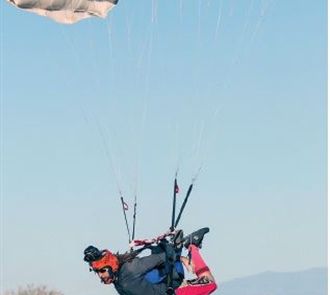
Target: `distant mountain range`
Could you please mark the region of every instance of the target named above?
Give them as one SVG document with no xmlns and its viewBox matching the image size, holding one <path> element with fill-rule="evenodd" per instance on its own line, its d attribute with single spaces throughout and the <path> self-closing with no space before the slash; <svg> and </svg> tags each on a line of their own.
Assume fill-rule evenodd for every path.
<svg viewBox="0 0 330 295">
<path fill-rule="evenodd" d="M 327 281 L 328 276 L 327 274 L 328 268 L 314 268 L 308 270 L 296 272 L 273 272 L 271 271 L 262 273 L 252 276 L 235 279 L 224 283 L 220 283 L 217 291 L 215 291 L 214 295 L 327 295 L 328 288 Z"/>
</svg>

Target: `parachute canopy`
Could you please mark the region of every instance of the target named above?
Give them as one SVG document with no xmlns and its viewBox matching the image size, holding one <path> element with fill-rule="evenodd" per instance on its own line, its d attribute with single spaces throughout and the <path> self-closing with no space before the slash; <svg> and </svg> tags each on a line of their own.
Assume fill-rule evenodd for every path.
<svg viewBox="0 0 330 295">
<path fill-rule="evenodd" d="M 72 24 L 76 22 L 85 18 L 94 17 L 98 17 L 105 18 L 110 10 L 117 4 L 118 0 L 6 0 L 15 6 L 19 8 L 33 12 L 38 14 L 44 16 L 48 17 L 58 22 L 68 24 Z"/>
</svg>

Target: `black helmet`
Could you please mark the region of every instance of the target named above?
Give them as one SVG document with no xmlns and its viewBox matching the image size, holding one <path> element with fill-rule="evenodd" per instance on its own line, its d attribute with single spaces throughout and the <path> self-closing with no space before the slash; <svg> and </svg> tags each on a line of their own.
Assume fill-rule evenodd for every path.
<svg viewBox="0 0 330 295">
<path fill-rule="evenodd" d="M 97 248 L 91 245 L 84 250 L 84 261 L 90 263 L 94 261 L 96 261 L 101 259 L 103 255 L 102 256 L 102 251 L 101 251 Z"/>
</svg>

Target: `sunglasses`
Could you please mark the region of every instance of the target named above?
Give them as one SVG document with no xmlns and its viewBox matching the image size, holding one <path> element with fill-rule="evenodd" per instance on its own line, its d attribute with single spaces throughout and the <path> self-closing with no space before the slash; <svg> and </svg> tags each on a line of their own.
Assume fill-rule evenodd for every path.
<svg viewBox="0 0 330 295">
<path fill-rule="evenodd" d="M 97 273 L 104 273 L 108 271 L 108 269 L 104 268 L 100 269 L 95 269 L 93 270 Z"/>
</svg>

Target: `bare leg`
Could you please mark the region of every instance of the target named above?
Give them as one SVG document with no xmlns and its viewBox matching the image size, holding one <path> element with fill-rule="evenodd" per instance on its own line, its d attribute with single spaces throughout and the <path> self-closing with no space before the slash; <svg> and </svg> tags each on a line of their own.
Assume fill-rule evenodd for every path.
<svg viewBox="0 0 330 295">
<path fill-rule="evenodd" d="M 192 244 L 191 244 L 188 249 L 190 252 L 191 250 L 191 254 L 193 266 L 192 269 L 194 274 L 195 273 L 197 277 L 206 277 L 210 279 L 210 280 L 214 282 L 215 280 L 209 268 L 202 257 L 199 252 L 199 248 Z"/>
<path fill-rule="evenodd" d="M 188 270 L 195 274 L 196 274 L 197 278 L 193 280 L 188 280 L 178 288 L 174 291 L 176 295 L 209 295 L 217 289 L 217 285 L 213 276 L 209 268 L 200 254 L 197 246 L 201 243 L 204 234 L 208 232 L 209 228 L 204 228 L 186 237 L 184 244 L 189 251 L 191 255 L 191 260 L 185 257 L 181 257 L 181 261 Z M 189 240 L 187 239 L 191 239 L 194 238 L 194 245 L 192 242 L 189 246 Z"/>
<path fill-rule="evenodd" d="M 189 271 L 191 268 L 191 272 L 196 274 L 197 278 L 207 278 L 208 280 L 206 283 L 204 279 L 199 280 L 193 284 L 189 281 L 182 285 L 178 289 L 174 290 L 176 295 L 209 295 L 217 289 L 217 285 L 212 274 L 211 274 L 210 270 L 201 256 L 199 252 L 199 248 L 194 245 L 190 245 L 188 248 L 191 253 L 191 263 L 188 258 L 184 257 L 180 257 L 182 262 Z"/>
</svg>

